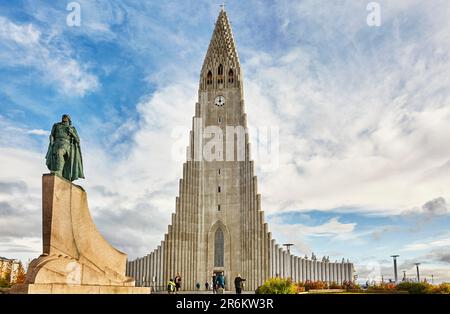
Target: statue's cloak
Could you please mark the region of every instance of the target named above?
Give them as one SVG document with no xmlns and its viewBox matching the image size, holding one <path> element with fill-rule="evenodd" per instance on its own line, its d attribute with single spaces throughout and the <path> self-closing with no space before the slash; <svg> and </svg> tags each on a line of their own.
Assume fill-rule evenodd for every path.
<svg viewBox="0 0 450 314">
<path fill-rule="evenodd" d="M 69 157 L 69 162 L 66 163 L 64 168 L 63 171 L 63 177 L 70 178 L 70 181 L 73 181 L 79 178 L 84 178 L 83 167 L 82 157 L 80 148 L 79 144 L 75 142 L 71 144 L 71 153 Z"/>
</svg>

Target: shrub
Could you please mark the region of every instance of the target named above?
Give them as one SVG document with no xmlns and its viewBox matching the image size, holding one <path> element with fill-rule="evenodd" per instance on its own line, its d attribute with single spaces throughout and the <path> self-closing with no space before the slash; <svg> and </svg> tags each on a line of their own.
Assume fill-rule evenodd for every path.
<svg viewBox="0 0 450 314">
<path fill-rule="evenodd" d="M 11 286 L 10 282 L 6 280 L 7 279 L 3 277 L 1 278 L 0 279 L 0 288 L 7 288 L 11 287 Z"/>
<path fill-rule="evenodd" d="M 303 292 L 307 291 L 305 287 L 305 283 L 303 282 L 298 282 L 294 285 L 296 285 L 297 293 L 302 292 Z"/>
<path fill-rule="evenodd" d="M 342 285 L 343 289 L 347 290 L 348 291 L 357 291 L 361 290 L 361 289 L 360 285 L 356 284 L 355 282 L 349 281 L 344 281 Z"/>
<path fill-rule="evenodd" d="M 306 291 L 313 290 L 317 290 L 328 289 L 328 285 L 326 282 L 320 281 L 312 281 L 308 280 L 303 283 L 301 283 L 303 285 L 305 290 Z M 300 283 L 298 284 L 297 285 L 301 284 Z"/>
<path fill-rule="evenodd" d="M 397 289 L 401 291 L 407 291 L 411 294 L 450 294 L 450 284 L 448 283 L 442 283 L 439 285 L 434 286 L 426 282 L 402 282 L 397 285 Z"/>
<path fill-rule="evenodd" d="M 296 294 L 298 290 L 298 289 L 295 284 L 293 284 L 291 280 L 287 279 L 277 278 L 272 278 L 268 280 L 265 283 L 256 289 L 256 294 Z"/>
<path fill-rule="evenodd" d="M 407 291 L 411 294 L 423 294 L 432 292 L 433 286 L 428 283 L 424 282 L 401 282 L 396 286 L 397 290 L 403 291 Z"/>
<path fill-rule="evenodd" d="M 367 290 L 367 291 L 372 292 L 383 292 L 396 291 L 397 289 L 395 284 L 393 283 L 382 283 L 378 285 L 369 286 Z"/>
<path fill-rule="evenodd" d="M 304 286 L 300 286 L 296 285 L 296 292 L 299 293 L 306 292 L 306 290 Z"/>
<path fill-rule="evenodd" d="M 450 283 L 441 283 L 439 286 L 440 293 L 445 294 L 450 294 Z"/>
<path fill-rule="evenodd" d="M 343 288 L 342 285 L 339 284 L 335 282 L 332 282 L 329 286 L 330 289 L 341 289 Z"/>
</svg>

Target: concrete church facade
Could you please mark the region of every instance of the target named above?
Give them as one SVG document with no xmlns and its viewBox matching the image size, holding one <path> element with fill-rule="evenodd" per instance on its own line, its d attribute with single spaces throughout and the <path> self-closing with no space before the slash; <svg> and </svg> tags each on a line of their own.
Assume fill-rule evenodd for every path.
<svg viewBox="0 0 450 314">
<path fill-rule="evenodd" d="M 182 276 L 183 290 L 194 290 L 197 282 L 203 287 L 206 281 L 211 282 L 212 272 L 224 272 L 228 290 L 233 288 L 232 280 L 240 273 L 246 280 L 246 290 L 254 290 L 266 280 L 274 276 L 289 277 L 296 281 L 317 280 L 332 282 L 340 282 L 353 280 L 353 264 L 345 261 L 332 263 L 325 258 L 319 261 L 314 256 L 310 259 L 292 255 L 275 242 L 264 219 L 264 213 L 261 208 L 261 197 L 257 188 L 257 178 L 254 173 L 254 164 L 250 156 L 250 146 L 247 133 L 242 138 L 242 149 L 240 150 L 234 133 L 226 131 L 227 126 L 247 130 L 247 121 L 244 108 L 242 72 L 230 25 L 225 10 L 222 9 L 217 20 L 210 44 L 201 71 L 199 89 L 199 99 L 196 105 L 186 162 L 183 166 L 183 176 L 179 184 L 179 195 L 176 199 L 176 208 L 164 239 L 158 247 L 148 255 L 127 263 L 127 275 L 135 278 L 137 285 L 153 286 L 165 288 L 169 279 L 178 273 Z M 203 154 L 205 146 L 212 143 L 205 143 L 195 134 L 204 134 L 205 130 L 211 128 L 223 131 L 223 135 L 213 137 L 214 147 L 212 160 L 205 160 Z M 226 147 L 233 147 L 231 158 Z"/>
</svg>

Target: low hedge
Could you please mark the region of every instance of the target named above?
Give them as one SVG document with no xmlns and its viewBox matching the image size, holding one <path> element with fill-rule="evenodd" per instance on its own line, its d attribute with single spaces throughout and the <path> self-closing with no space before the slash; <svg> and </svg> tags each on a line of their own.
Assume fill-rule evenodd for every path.
<svg viewBox="0 0 450 314">
<path fill-rule="evenodd" d="M 406 293 L 413 294 L 450 294 L 450 283 L 443 283 L 439 285 L 432 285 L 426 282 L 402 282 L 398 284 L 392 283 L 382 283 L 377 285 L 369 286 L 366 290 L 362 290 L 360 286 L 354 282 L 348 281 L 341 284 L 331 283 L 330 284 L 320 281 L 309 281 L 293 283 L 291 279 L 285 279 L 277 277 L 268 280 L 256 290 L 256 294 L 296 294 L 310 291 L 313 293 L 325 293 L 332 292 L 332 290 L 341 290 L 346 293 L 385 293 L 402 294 Z"/>
<path fill-rule="evenodd" d="M 288 279 L 276 278 L 272 278 L 268 280 L 256 290 L 256 294 L 294 294 L 298 293 L 296 285 L 292 283 L 292 281 Z"/>
</svg>

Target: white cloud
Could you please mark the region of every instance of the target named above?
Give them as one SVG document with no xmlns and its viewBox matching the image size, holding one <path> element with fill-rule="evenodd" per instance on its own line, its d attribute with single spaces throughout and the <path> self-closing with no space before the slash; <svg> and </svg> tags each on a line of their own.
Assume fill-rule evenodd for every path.
<svg viewBox="0 0 450 314">
<path fill-rule="evenodd" d="M 47 130 L 37 129 L 34 129 L 27 131 L 28 134 L 39 135 L 45 136 L 46 134 L 47 136 L 51 133 Z"/>
<path fill-rule="evenodd" d="M 276 227 L 270 227 L 274 229 L 283 229 L 283 233 L 290 234 L 301 234 L 305 236 L 319 236 L 344 238 L 350 236 L 355 229 L 357 223 L 342 223 L 339 221 L 339 217 L 335 217 L 324 223 L 320 225 L 313 226 L 309 226 L 301 224 L 280 224 L 274 221 L 273 225 Z"/>
<path fill-rule="evenodd" d="M 0 25 L 2 26 L 0 29 L 0 38 L 5 39 L 5 40 L 9 39 L 19 44 L 26 46 L 36 44 L 38 44 L 41 33 L 30 24 L 26 25 L 18 25 L 11 22 L 6 19 L 7 18 L 0 17 Z"/>
<path fill-rule="evenodd" d="M 0 16 L 0 38 L 2 42 L 0 45 L 0 64 L 32 67 L 38 70 L 42 75 L 41 80 L 51 82 L 57 86 L 59 91 L 67 95 L 78 96 L 83 96 L 87 93 L 96 89 L 99 85 L 97 77 L 89 72 L 86 65 L 81 64 L 70 56 L 70 50 L 66 48 L 62 49 L 46 39 L 42 38 L 42 33 L 32 24 L 22 25 L 14 23 L 7 18 Z"/>
<path fill-rule="evenodd" d="M 442 238 L 436 239 L 432 238 L 427 241 L 422 241 L 409 244 L 405 246 L 402 250 L 405 251 L 418 251 L 436 248 L 441 247 L 446 247 L 450 248 L 450 237 L 446 237 L 448 238 Z"/>
<path fill-rule="evenodd" d="M 306 235 L 315 236 L 322 236 L 345 237 L 350 234 L 355 230 L 356 223 L 343 223 L 339 222 L 338 217 L 336 217 L 331 219 L 327 222 L 321 225 L 315 226 L 301 226 L 302 230 Z"/>
<path fill-rule="evenodd" d="M 42 243 L 40 239 L 33 237 L 2 237 L 0 240 L 0 256 L 7 256 L 22 260 L 25 263 L 38 256 L 42 253 Z M 27 266 L 27 264 L 24 265 Z"/>
<path fill-rule="evenodd" d="M 386 12 L 384 23 L 385 38 L 374 40 L 363 22 L 358 24 L 354 6 L 337 8 L 346 17 L 335 20 L 331 16 L 337 14 L 327 6 L 315 5 L 308 1 L 292 4 L 297 10 L 283 2 L 288 9 L 279 11 L 281 17 L 289 16 L 289 30 L 302 30 L 302 17 L 334 20 L 324 35 L 323 29 L 314 31 L 307 45 L 300 45 L 278 54 L 264 55 L 258 50 L 247 49 L 248 59 L 243 59 L 245 72 L 246 108 L 251 125 L 263 124 L 280 126 L 280 168 L 269 174 L 258 169 L 263 206 L 266 211 L 272 212 L 315 208 L 325 210 L 340 207 L 366 208 L 372 211 L 395 214 L 424 203 L 437 194 L 445 198 L 450 197 L 450 167 L 444 167 L 432 177 L 429 172 L 448 163 L 450 126 L 449 57 L 450 45 L 448 39 L 448 19 L 441 11 L 448 10 L 448 4 L 443 7 L 423 4 L 418 10 L 428 10 L 424 22 L 415 24 L 421 35 L 410 34 L 397 15 L 401 11 L 394 5 L 383 4 Z M 314 41 L 317 34 L 330 39 L 330 45 Z M 404 14 L 417 14 L 415 6 L 404 8 Z M 300 40 L 297 33 L 288 33 L 292 43 Z M 390 34 L 392 23 L 398 23 L 398 34 Z M 323 58 L 324 54 L 334 56 L 328 59 Z M 350 30 L 342 36 L 342 30 Z M 310 48 L 317 43 L 318 49 Z"/>
<path fill-rule="evenodd" d="M 29 258 L 36 257 L 37 249 L 42 241 L 40 227 L 41 229 L 41 175 L 44 171 L 44 167 L 43 157 L 27 148 L 12 148 L 0 147 L 0 165 L 2 165 L 0 197 L 0 251 L 1 255 L 12 256 L 20 258 L 25 261 Z"/>
<path fill-rule="evenodd" d="M 270 220 L 269 228 L 278 244 L 286 243 L 290 243 L 294 244 L 293 253 L 300 255 L 310 255 L 314 250 L 311 246 L 312 237 L 329 237 L 330 241 L 354 239 L 356 236 L 354 233 L 356 227 L 356 223 L 342 223 L 339 221 L 339 217 L 335 217 L 320 225 L 310 226 L 299 223 L 290 223 L 288 224 L 283 221 L 278 221 L 277 217 Z"/>
</svg>

